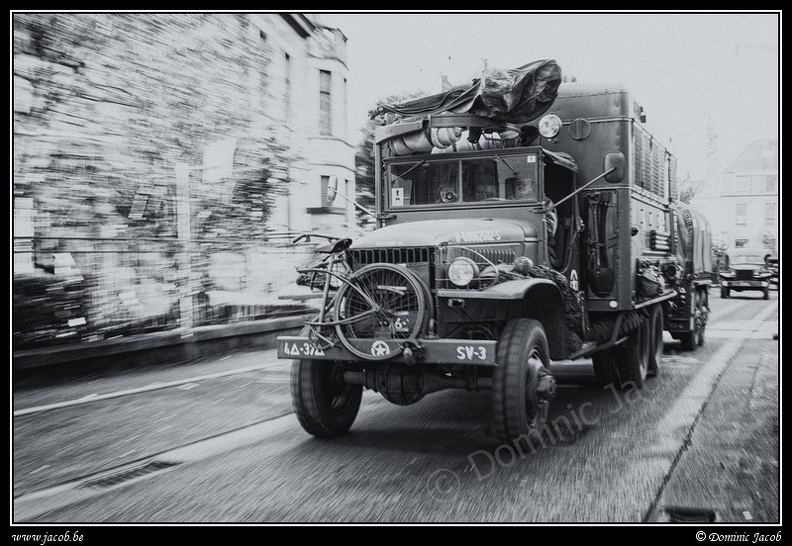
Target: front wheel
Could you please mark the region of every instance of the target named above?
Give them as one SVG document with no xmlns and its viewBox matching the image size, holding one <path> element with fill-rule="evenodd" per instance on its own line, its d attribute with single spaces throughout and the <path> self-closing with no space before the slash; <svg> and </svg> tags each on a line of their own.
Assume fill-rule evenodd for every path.
<svg viewBox="0 0 792 546">
<path fill-rule="evenodd" d="M 726 299 L 729 298 L 730 294 L 730 289 L 726 288 L 721 288 L 721 290 L 720 295 L 722 299 Z"/>
<path fill-rule="evenodd" d="M 343 369 L 339 364 L 329 361 L 303 360 L 293 360 L 291 371 L 291 394 L 294 411 L 301 426 L 309 433 L 320 438 L 330 438 L 342 435 L 349 431 L 357 415 L 362 399 L 362 385 L 345 383 L 343 379 Z"/>
<path fill-rule="evenodd" d="M 540 438 L 548 415 L 550 401 L 555 393 L 555 380 L 548 370 L 549 362 L 549 352 L 547 338 L 541 323 L 532 319 L 514 319 L 507 323 L 501 335 L 497 351 L 497 366 L 494 371 L 493 398 L 494 427 L 499 441 L 504 443 L 516 440 L 523 447 L 533 447 L 533 441 Z"/>
</svg>

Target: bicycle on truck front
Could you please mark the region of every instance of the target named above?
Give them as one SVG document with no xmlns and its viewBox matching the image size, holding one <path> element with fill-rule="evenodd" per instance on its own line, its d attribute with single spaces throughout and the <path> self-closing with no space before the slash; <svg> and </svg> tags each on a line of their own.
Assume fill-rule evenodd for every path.
<svg viewBox="0 0 792 546">
<path fill-rule="evenodd" d="M 396 405 L 410 405 L 439 390 L 492 391 L 493 430 L 499 442 L 525 446 L 541 439 L 556 386 L 550 361 L 592 358 L 595 381 L 601 386 L 641 388 L 660 365 L 665 319 L 687 271 L 676 254 L 675 209 L 670 204 L 672 170 L 650 169 L 629 162 L 669 162 L 674 158 L 656 142 L 641 155 L 630 151 L 651 138 L 625 88 L 563 83 L 555 61 L 538 61 L 510 71 L 491 71 L 482 86 L 380 107 L 371 115 L 380 122 L 374 134 L 376 229 L 354 240 L 329 237 L 317 264 L 299 270 L 300 279 L 320 301 L 316 315 L 308 319 L 300 335 L 279 337 L 277 357 L 292 360 L 291 390 L 296 416 L 305 430 L 319 438 L 346 434 L 357 416 L 364 387 Z M 489 111 L 472 97 L 477 93 L 520 93 L 502 101 L 518 109 L 507 112 Z M 676 304 L 678 315 L 688 309 Z"/>
</svg>

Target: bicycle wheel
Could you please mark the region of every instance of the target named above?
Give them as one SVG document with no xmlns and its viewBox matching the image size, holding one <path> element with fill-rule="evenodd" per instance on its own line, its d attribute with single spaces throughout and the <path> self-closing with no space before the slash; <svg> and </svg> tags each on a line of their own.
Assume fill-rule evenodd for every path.
<svg viewBox="0 0 792 546">
<path fill-rule="evenodd" d="M 407 268 L 394 264 L 378 263 L 365 266 L 352 275 L 340 288 L 335 300 L 334 313 L 337 335 L 344 346 L 357 357 L 367 360 L 385 360 L 401 353 L 403 348 L 387 342 L 414 339 L 419 333 L 426 319 L 426 298 L 422 282 Z"/>
</svg>

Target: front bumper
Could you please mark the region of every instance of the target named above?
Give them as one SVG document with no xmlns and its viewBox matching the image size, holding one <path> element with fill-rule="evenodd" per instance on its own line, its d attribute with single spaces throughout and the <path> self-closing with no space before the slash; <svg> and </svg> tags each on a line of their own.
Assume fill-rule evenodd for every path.
<svg viewBox="0 0 792 546">
<path fill-rule="evenodd" d="M 740 289 L 747 290 L 763 290 L 769 286 L 769 282 L 766 280 L 761 281 L 753 280 L 721 280 L 721 286 L 725 288 L 735 289 L 740 290 Z"/>
<path fill-rule="evenodd" d="M 413 350 L 417 363 L 453 364 L 495 366 L 496 341 L 486 340 L 437 339 L 418 339 L 418 350 Z M 354 355 L 340 344 L 327 348 L 321 348 L 313 340 L 303 336 L 282 336 L 277 338 L 277 359 L 301 359 L 343 361 L 362 361 Z M 378 359 L 379 362 L 404 361 L 404 356 L 401 350 L 402 342 L 391 340 L 354 339 L 350 341 L 359 351 L 368 352 L 375 356 L 381 357 L 388 354 L 394 354 L 391 358 Z"/>
</svg>

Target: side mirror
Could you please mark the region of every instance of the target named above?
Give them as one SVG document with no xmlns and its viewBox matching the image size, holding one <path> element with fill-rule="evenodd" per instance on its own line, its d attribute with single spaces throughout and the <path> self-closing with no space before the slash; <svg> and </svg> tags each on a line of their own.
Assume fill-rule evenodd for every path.
<svg viewBox="0 0 792 546">
<path fill-rule="evenodd" d="M 334 174 L 329 180 L 327 186 L 326 195 L 326 199 L 328 203 L 332 203 L 337 195 L 338 182 L 338 178 Z"/>
<path fill-rule="evenodd" d="M 604 177 L 608 182 L 615 183 L 620 182 L 624 178 L 625 164 L 626 160 L 624 154 L 619 151 L 612 151 L 605 154 L 603 168 L 604 171 L 611 171 Z"/>
</svg>

